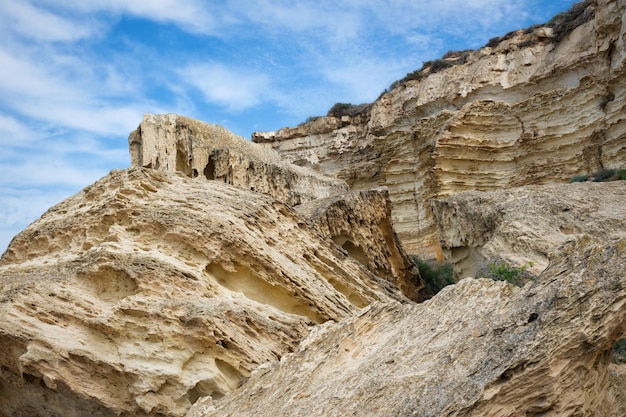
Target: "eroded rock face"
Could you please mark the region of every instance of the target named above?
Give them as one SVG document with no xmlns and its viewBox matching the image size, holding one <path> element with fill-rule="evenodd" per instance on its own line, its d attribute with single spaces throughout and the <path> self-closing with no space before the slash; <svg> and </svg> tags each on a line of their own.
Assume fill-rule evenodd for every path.
<svg viewBox="0 0 626 417">
<path fill-rule="evenodd" d="M 320 170 L 346 180 L 354 189 L 368 189 L 378 185 L 388 186 L 393 205 L 393 223 L 407 251 L 429 257 L 437 257 L 439 251 L 435 220 L 427 200 L 463 191 L 502 189 L 529 184 L 564 182 L 576 174 L 593 172 L 603 167 L 616 168 L 626 165 L 626 118 L 626 80 L 624 43 L 626 4 L 625 0 L 599 0 L 588 7 L 589 21 L 578 27 L 558 42 L 552 40 L 552 28 L 542 27 L 518 32 L 498 44 L 465 54 L 463 63 L 431 74 L 419 80 L 406 81 L 376 101 L 369 114 L 351 118 L 321 118 L 299 127 L 254 135 L 253 140 L 276 150 L 288 160 Z"/>
<path fill-rule="evenodd" d="M 532 274 L 538 274 L 548 266 L 550 253 L 571 237 L 582 233 L 605 238 L 626 238 L 626 180 L 604 183 L 591 182 L 567 184 L 528 186 L 489 192 L 465 192 L 456 194 L 444 199 L 431 201 L 436 217 L 444 257 L 453 264 L 457 280 L 468 276 L 475 277 L 479 270 L 495 258 L 499 258 L 516 267 L 526 267 Z"/>
<path fill-rule="evenodd" d="M 407 300 L 398 289 L 369 271 L 287 205 L 272 198 L 217 181 L 200 181 L 178 173 L 135 168 L 123 171 L 115 171 L 73 197 L 57 205 L 13 239 L 0 265 L 0 416 L 174 416 L 182 416 L 199 397 L 210 395 L 215 399 L 238 387 L 259 364 L 279 358 L 296 347 L 311 325 L 348 317 L 374 301 Z"/>
<path fill-rule="evenodd" d="M 319 198 L 323 198 L 348 191 L 348 185 L 344 182 L 283 161 L 275 151 L 249 142 L 218 125 L 208 124 L 176 114 L 156 115 L 147 114 L 143 119 L 137 130 L 130 134 L 129 141 L 132 166 L 145 167 L 168 172 L 179 171 L 192 178 L 217 180 L 256 192 L 268 195 L 291 206 Z"/>
<path fill-rule="evenodd" d="M 285 355 L 281 361 L 259 367 L 242 388 L 215 402 L 208 398 L 199 400 L 187 417 L 262 415 L 273 416 L 315 415 L 320 416 L 540 416 L 617 416 L 620 410 L 610 400 L 614 394 L 608 390 L 609 370 L 611 348 L 626 332 L 626 239 L 609 242 L 583 235 L 566 242 L 555 254 L 548 269 L 535 282 L 519 288 L 503 282 L 468 278 L 446 288 L 431 300 L 421 304 L 375 303 L 357 317 L 315 327 L 294 353 Z"/>
<path fill-rule="evenodd" d="M 363 264 L 374 274 L 384 278 L 398 286 L 406 296 L 413 300 L 422 300 L 429 295 L 421 292 L 423 286 L 418 269 L 405 252 L 393 228 L 391 221 L 391 206 L 386 188 L 366 191 L 348 193 L 314 201 L 298 206 L 296 210 L 313 224 L 319 232 L 331 239 L 351 256 Z"/>
</svg>

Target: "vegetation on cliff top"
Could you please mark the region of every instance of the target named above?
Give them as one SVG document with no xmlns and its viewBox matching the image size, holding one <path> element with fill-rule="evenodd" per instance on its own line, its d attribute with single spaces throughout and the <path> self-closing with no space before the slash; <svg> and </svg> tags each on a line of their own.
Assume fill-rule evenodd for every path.
<svg viewBox="0 0 626 417">
<path fill-rule="evenodd" d="M 596 0 L 583 0 L 576 3 L 568 10 L 558 14 L 545 24 L 541 25 L 534 25 L 524 30 L 523 34 L 531 34 L 536 28 L 547 27 L 552 29 L 552 36 L 544 38 L 533 37 L 517 44 L 519 48 L 530 46 L 539 42 L 547 42 L 558 43 L 577 27 L 591 20 L 595 17 Z M 387 93 L 409 81 L 421 79 L 451 67 L 465 64 L 472 50 L 465 50 L 461 51 L 449 51 L 442 58 L 424 62 L 421 68 L 407 74 L 401 79 L 395 81 L 381 93 L 377 100 Z M 373 103 L 354 104 L 337 102 L 328 110 L 327 117 L 354 116 L 367 113 L 371 110 Z M 491 38 L 485 46 L 493 48 L 504 41 L 512 38 L 523 30 L 514 30 L 503 36 Z M 310 116 L 305 122 L 313 121 L 320 116 Z"/>
</svg>

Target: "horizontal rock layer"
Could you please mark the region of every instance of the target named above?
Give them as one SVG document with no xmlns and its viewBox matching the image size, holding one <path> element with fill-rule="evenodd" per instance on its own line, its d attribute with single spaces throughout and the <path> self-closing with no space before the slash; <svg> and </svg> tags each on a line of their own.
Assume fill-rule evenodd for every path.
<svg viewBox="0 0 626 417">
<path fill-rule="evenodd" d="M 12 240 L 0 263 L 0 417 L 85 415 L 182 416 L 200 396 L 220 397 L 239 386 L 260 363 L 275 360 L 296 347 L 311 325 L 348 317 L 374 301 L 408 301 L 396 287 L 373 273 L 292 208 L 273 198 L 216 181 L 194 180 L 181 173 L 136 168 L 112 173 L 51 209 Z M 378 208 L 373 206 L 366 218 L 388 211 L 388 202 L 383 197 Z M 393 258 L 392 253 L 371 258 L 381 265 Z M 369 236 L 356 225 L 345 229 L 357 236 Z"/>
<path fill-rule="evenodd" d="M 418 305 L 401 305 L 397 303 L 375 303 L 356 317 L 315 327 L 294 353 L 286 355 L 280 361 L 259 367 L 243 387 L 219 400 L 200 399 L 189 412 L 188 417 L 237 416 L 481 416 L 616 416 L 623 407 L 613 402 L 615 393 L 608 389 L 609 380 L 619 378 L 608 374 L 612 345 L 626 333 L 626 240 L 610 242 L 580 235 L 556 251 L 549 268 L 533 283 L 520 288 L 501 282 L 468 278 L 446 288 L 431 300 Z"/>
<path fill-rule="evenodd" d="M 626 165 L 626 74 L 624 45 L 626 0 L 600 0 L 590 5 L 589 15 L 594 18 L 578 27 L 558 42 L 550 41 L 551 28 L 541 27 L 515 33 L 498 44 L 467 53 L 463 64 L 452 66 L 418 80 L 404 82 L 377 100 L 368 114 L 350 118 L 323 117 L 296 128 L 253 134 L 253 140 L 276 150 L 288 160 L 345 179 L 354 189 L 366 189 L 380 185 L 388 186 L 393 206 L 394 226 L 408 252 L 436 258 L 439 250 L 434 217 L 428 203 L 429 199 L 467 190 L 505 189 L 519 185 L 564 182 L 574 175 L 585 172 L 590 173 L 604 167 L 618 168 Z"/>
</svg>

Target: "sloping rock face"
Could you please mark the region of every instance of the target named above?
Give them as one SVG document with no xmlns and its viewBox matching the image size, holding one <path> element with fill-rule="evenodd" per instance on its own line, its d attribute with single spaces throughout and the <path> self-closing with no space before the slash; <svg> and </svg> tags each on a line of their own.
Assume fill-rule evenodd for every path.
<svg viewBox="0 0 626 417">
<path fill-rule="evenodd" d="M 491 260 L 499 258 L 516 267 L 527 267 L 531 273 L 538 274 L 548 266 L 550 252 L 575 235 L 582 233 L 604 238 L 626 238 L 626 180 L 606 183 L 591 182 L 553 185 L 529 186 L 489 192 L 465 192 L 456 194 L 444 199 L 431 201 L 436 217 L 444 257 L 453 264 L 457 280 L 468 276 L 476 277 L 477 272 Z"/>
<path fill-rule="evenodd" d="M 384 190 L 353 194 L 345 181 L 320 174 L 313 170 L 285 162 L 277 152 L 244 139 L 218 125 L 210 124 L 174 114 L 154 115 L 146 114 L 137 129 L 129 135 L 129 145 L 132 165 L 167 172 L 181 172 L 192 179 L 220 181 L 240 188 L 267 195 L 292 207 L 297 207 L 307 220 L 317 220 L 316 228 L 347 250 L 349 254 L 369 268 L 372 272 L 387 279 L 402 289 L 405 295 L 414 300 L 421 299 L 427 294 L 419 294 L 423 287 L 416 267 L 409 259 L 394 231 L 391 227 L 389 193 Z"/>
<path fill-rule="evenodd" d="M 555 254 L 548 269 L 533 283 L 520 288 L 501 282 L 468 278 L 446 288 L 431 300 L 421 304 L 402 305 L 394 302 L 372 305 L 357 317 L 316 327 L 293 354 L 285 355 L 283 360 L 259 367 L 242 388 L 215 402 L 208 398 L 199 400 L 187 417 L 232 416 L 481 416 L 618 416 L 619 407 L 614 406 L 608 386 L 611 347 L 626 331 L 626 240 L 607 242 L 584 235 L 567 242 Z"/>
<path fill-rule="evenodd" d="M 137 168 L 115 171 L 73 197 L 57 205 L 13 239 L 0 265 L 0 416 L 182 416 L 200 396 L 218 398 L 239 386 L 259 364 L 277 359 L 296 347 L 312 325 L 351 316 L 372 302 L 407 301 L 400 291 L 386 280 L 376 276 L 288 206 L 276 199 L 217 181 L 196 180 L 181 173 Z M 378 209 L 388 211 L 388 203 Z"/>
<path fill-rule="evenodd" d="M 301 216 L 309 220 L 319 232 L 331 239 L 352 257 L 360 262 L 376 275 L 386 279 L 399 287 L 406 296 L 413 300 L 423 300 L 428 294 L 421 294 L 423 285 L 419 279 L 419 272 L 404 250 L 393 228 L 391 221 L 391 206 L 387 189 L 377 189 L 367 191 L 353 192 L 314 201 L 300 205 L 296 209 Z"/>
<path fill-rule="evenodd" d="M 316 199 L 347 192 L 350 188 L 344 182 L 286 162 L 274 151 L 249 142 L 218 125 L 208 124 L 176 114 L 156 115 L 147 114 L 143 119 L 137 130 L 130 134 L 129 139 L 132 166 L 145 167 L 168 172 L 179 171 L 192 178 L 203 178 L 220 181 L 256 192 L 268 195 L 291 206 Z"/>
<path fill-rule="evenodd" d="M 439 250 L 435 220 L 427 200 L 463 191 L 501 189 L 530 184 L 565 182 L 575 174 L 593 172 L 603 167 L 616 168 L 626 165 L 626 108 L 626 80 L 624 43 L 626 0 L 599 0 L 590 4 L 582 16 L 590 19 L 562 38 L 549 27 L 537 27 L 511 34 L 507 39 L 476 51 L 456 54 L 464 59 L 457 65 L 459 58 L 438 61 L 449 67 L 416 80 L 405 81 L 377 100 L 369 113 L 353 117 L 325 117 L 295 128 L 255 134 L 253 140 L 276 150 L 287 159 L 301 165 L 314 166 L 322 172 L 344 179 L 355 189 L 367 189 L 375 185 L 388 186 L 393 204 L 393 223 L 408 252 L 436 258 Z"/>
</svg>

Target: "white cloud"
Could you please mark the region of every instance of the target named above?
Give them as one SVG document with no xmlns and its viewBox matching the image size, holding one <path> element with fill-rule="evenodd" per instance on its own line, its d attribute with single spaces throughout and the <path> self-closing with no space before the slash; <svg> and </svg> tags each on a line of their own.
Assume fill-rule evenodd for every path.
<svg viewBox="0 0 626 417">
<path fill-rule="evenodd" d="M 0 4 L 0 24 L 1 30 L 6 35 L 8 31 L 36 41 L 55 42 L 70 42 L 89 37 L 99 32 L 101 26 L 96 20 L 90 19 L 77 20 L 73 19 L 68 19 L 38 7 L 26 1 L 16 0 L 3 0 Z"/>
<path fill-rule="evenodd" d="M 268 99 L 270 91 L 269 84 L 269 79 L 267 75 L 250 70 L 243 70 L 239 68 L 234 68 L 218 63 L 191 64 L 177 72 L 182 78 L 182 82 L 200 91 L 208 102 L 226 107 L 232 111 L 239 111 L 256 105 Z"/>
</svg>

